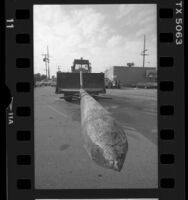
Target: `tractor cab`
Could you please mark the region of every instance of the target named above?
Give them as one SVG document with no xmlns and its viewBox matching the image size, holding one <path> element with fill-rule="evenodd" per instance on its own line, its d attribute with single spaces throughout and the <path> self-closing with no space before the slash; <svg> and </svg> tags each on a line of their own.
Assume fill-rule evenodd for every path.
<svg viewBox="0 0 188 200">
<path fill-rule="evenodd" d="M 95 96 L 101 93 L 105 93 L 106 92 L 105 88 L 104 77 L 104 73 L 91 73 L 91 65 L 89 61 L 90 60 L 85 60 L 82 58 L 80 59 L 74 59 L 73 64 L 71 67 L 71 72 L 57 72 L 57 76 L 56 91 L 57 94 L 64 94 L 64 97 L 63 97 L 66 101 L 70 101 L 74 98 L 78 98 L 80 93 L 81 88 L 93 96 Z"/>
<path fill-rule="evenodd" d="M 72 65 L 71 70 L 74 74 L 75 72 L 77 73 L 81 72 L 80 71 L 84 73 L 91 73 L 91 68 L 89 60 L 85 60 L 82 58 L 80 59 L 74 59 L 73 66 Z"/>
</svg>

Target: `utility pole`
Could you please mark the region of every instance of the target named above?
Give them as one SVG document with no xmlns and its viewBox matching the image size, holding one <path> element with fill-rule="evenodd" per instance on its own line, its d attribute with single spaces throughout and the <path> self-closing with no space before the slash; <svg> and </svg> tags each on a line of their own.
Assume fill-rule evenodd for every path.
<svg viewBox="0 0 188 200">
<path fill-rule="evenodd" d="M 46 80 L 48 78 L 47 69 L 48 68 L 46 60 L 47 60 L 47 58 L 46 54 L 42 54 L 44 55 L 43 61 L 45 62 L 45 66 L 46 76 Z"/>
<path fill-rule="evenodd" d="M 60 67 L 58 65 L 58 72 L 60 72 Z"/>
<path fill-rule="evenodd" d="M 144 34 L 144 43 L 143 52 L 142 50 L 140 55 L 144 56 L 143 57 L 143 69 L 145 66 L 145 56 L 148 56 L 150 54 L 146 54 L 147 49 L 146 48 L 146 38 Z"/>
<path fill-rule="evenodd" d="M 47 53 L 46 54 L 42 54 L 43 57 L 44 55 L 43 61 L 45 62 L 46 76 L 47 79 L 50 79 L 50 70 L 49 61 L 50 63 L 49 57 L 51 57 L 49 54 L 49 50 L 47 45 Z"/>
<path fill-rule="evenodd" d="M 49 50 L 47 45 L 47 50 L 48 62 L 48 77 L 50 80 L 50 72 L 49 59 Z"/>
</svg>

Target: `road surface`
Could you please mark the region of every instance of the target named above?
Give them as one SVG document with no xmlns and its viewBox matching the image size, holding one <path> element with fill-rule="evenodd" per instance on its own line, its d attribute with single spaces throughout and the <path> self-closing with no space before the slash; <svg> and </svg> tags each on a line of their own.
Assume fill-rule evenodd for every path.
<svg viewBox="0 0 188 200">
<path fill-rule="evenodd" d="M 35 136 L 35 189 L 88 189 L 133 188 L 158 188 L 158 176 L 157 123 L 157 91 L 152 89 L 108 89 L 106 96 L 113 99 L 100 99 L 99 101 L 123 126 L 128 138 L 128 152 L 122 171 L 118 172 L 98 166 L 97 164 L 91 161 L 83 146 L 83 140 L 81 131 L 80 106 L 79 101 L 67 102 L 59 98 L 61 95 L 54 94 L 55 88 L 51 87 L 38 87 L 34 89 L 34 94 Z"/>
</svg>

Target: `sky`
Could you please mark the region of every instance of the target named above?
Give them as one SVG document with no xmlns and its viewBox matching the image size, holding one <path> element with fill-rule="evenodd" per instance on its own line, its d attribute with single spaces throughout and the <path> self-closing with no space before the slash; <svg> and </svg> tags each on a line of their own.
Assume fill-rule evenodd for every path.
<svg viewBox="0 0 188 200">
<path fill-rule="evenodd" d="M 146 50 L 148 48 L 145 65 L 147 67 L 157 67 L 157 8 L 155 4 L 124 4 L 104 5 L 34 5 L 34 73 L 38 73 L 45 74 L 45 64 L 43 60 L 42 54 L 46 53 L 47 46 L 48 44 L 50 56 L 50 71 L 51 75 L 55 75 L 59 65 L 62 72 L 70 72 L 72 64 L 74 59 L 78 59 L 82 57 L 90 60 L 93 72 L 103 72 L 112 66 L 125 66 L 129 62 L 134 62 L 136 66 L 142 66 L 143 58 L 140 54 L 143 49 L 144 34 L 146 37 Z"/>
</svg>

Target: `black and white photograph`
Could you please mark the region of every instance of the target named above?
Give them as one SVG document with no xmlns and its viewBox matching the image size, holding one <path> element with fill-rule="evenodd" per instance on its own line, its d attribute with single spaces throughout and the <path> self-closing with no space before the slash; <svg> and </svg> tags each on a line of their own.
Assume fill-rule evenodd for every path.
<svg viewBox="0 0 188 200">
<path fill-rule="evenodd" d="M 34 4 L 33 10 L 34 80 L 34 137 L 35 189 L 111 189 L 158 188 L 158 146 L 157 81 L 157 4 L 112 4 L 54 5 Z M 158 200 L 149 198 L 141 200 Z M 128 200 L 140 200 L 138 199 L 124 199 Z"/>
</svg>

